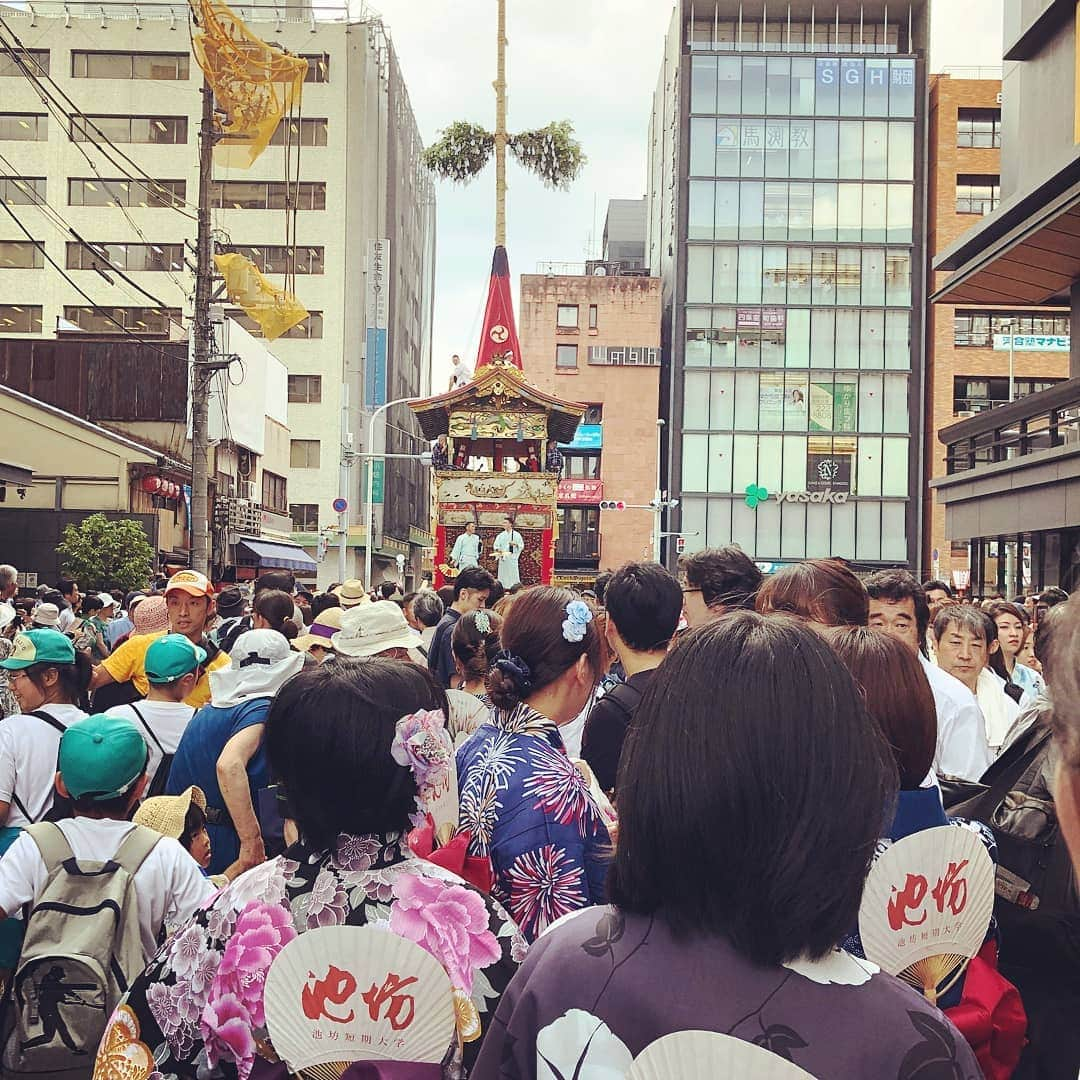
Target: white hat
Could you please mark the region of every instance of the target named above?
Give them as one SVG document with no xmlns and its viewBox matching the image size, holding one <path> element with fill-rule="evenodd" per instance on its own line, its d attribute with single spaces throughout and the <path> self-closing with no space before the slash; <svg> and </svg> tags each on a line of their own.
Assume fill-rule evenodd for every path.
<svg viewBox="0 0 1080 1080">
<path fill-rule="evenodd" d="M 103 608 L 115 607 L 117 603 L 114 597 L 107 593 L 103 592 L 98 594 L 97 593 L 97 598 L 101 601 Z"/>
<path fill-rule="evenodd" d="M 0 630 L 4 629 L 11 624 L 17 615 L 16 609 L 11 605 L 7 603 L 0 603 Z"/>
<path fill-rule="evenodd" d="M 392 601 L 384 600 L 361 605 L 345 611 L 342 617 L 342 629 L 331 638 L 333 646 L 339 654 L 356 657 L 370 657 L 395 648 L 409 649 L 416 646 L 418 639 L 406 621 L 400 606 Z"/>
<path fill-rule="evenodd" d="M 254 698 L 273 696 L 286 681 L 301 670 L 304 662 L 303 654 L 292 650 L 288 641 L 279 631 L 268 629 L 256 629 L 240 634 L 229 655 L 232 661 L 231 667 L 209 672 L 212 705 L 222 708 L 233 706 Z"/>
<path fill-rule="evenodd" d="M 50 603 L 41 603 L 35 608 L 32 614 L 32 622 L 34 626 L 46 628 L 58 628 L 60 614 L 57 605 Z"/>
</svg>

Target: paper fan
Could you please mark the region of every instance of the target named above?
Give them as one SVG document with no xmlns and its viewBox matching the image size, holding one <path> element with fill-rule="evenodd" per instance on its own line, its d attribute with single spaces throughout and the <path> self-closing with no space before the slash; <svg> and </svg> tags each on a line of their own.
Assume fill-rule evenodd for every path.
<svg viewBox="0 0 1080 1080">
<path fill-rule="evenodd" d="M 960 978 L 968 962 L 982 947 L 992 914 L 994 898 L 994 865 L 977 833 L 965 827 L 943 826 L 911 835 L 890 846 L 874 863 L 868 876 L 859 913 L 859 930 L 866 958 L 921 990 L 932 1004 Z"/>
<path fill-rule="evenodd" d="M 266 1025 L 276 1053 L 294 1073 L 302 1072 L 315 1080 L 336 1080 L 353 1061 L 396 1061 L 414 1063 L 441 1063 L 456 1032 L 451 982 L 444 969 L 430 954 L 411 941 L 374 927 L 330 927 L 306 931 L 287 945 L 276 957 L 266 977 L 265 998 Z"/>
<path fill-rule="evenodd" d="M 729 1035 L 705 1031 L 681 1031 L 663 1037 L 650 1044 L 635 1060 L 627 1076 L 627 1080 L 770 1080 L 814 1080 L 811 1075 L 788 1060 L 768 1050 Z"/>
</svg>

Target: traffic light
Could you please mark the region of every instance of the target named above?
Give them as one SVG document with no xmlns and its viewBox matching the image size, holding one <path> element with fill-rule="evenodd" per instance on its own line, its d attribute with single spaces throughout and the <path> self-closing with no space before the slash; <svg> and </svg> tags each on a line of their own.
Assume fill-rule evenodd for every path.
<svg viewBox="0 0 1080 1080">
<path fill-rule="evenodd" d="M 621 500 L 602 500 L 599 504 L 599 508 L 602 510 L 625 510 L 626 506 L 625 502 Z"/>
</svg>

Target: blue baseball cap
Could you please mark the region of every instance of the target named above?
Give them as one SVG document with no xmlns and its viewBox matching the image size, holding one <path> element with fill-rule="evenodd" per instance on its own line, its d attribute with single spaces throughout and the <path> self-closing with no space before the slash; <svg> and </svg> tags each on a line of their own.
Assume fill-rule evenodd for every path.
<svg viewBox="0 0 1080 1080">
<path fill-rule="evenodd" d="M 169 683 L 197 670 L 207 659 L 206 651 L 193 643 L 184 635 L 171 633 L 154 640 L 146 651 L 144 667 L 148 681 L 153 684 Z"/>
</svg>

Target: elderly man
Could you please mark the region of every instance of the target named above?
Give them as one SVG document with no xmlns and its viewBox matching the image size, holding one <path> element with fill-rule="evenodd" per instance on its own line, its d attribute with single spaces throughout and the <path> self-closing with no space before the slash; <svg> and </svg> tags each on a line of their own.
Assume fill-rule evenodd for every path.
<svg viewBox="0 0 1080 1080">
<path fill-rule="evenodd" d="M 0 602 L 5 602 L 10 600 L 17 594 L 18 588 L 17 580 L 18 572 L 16 568 L 9 564 L 0 565 Z"/>
</svg>

